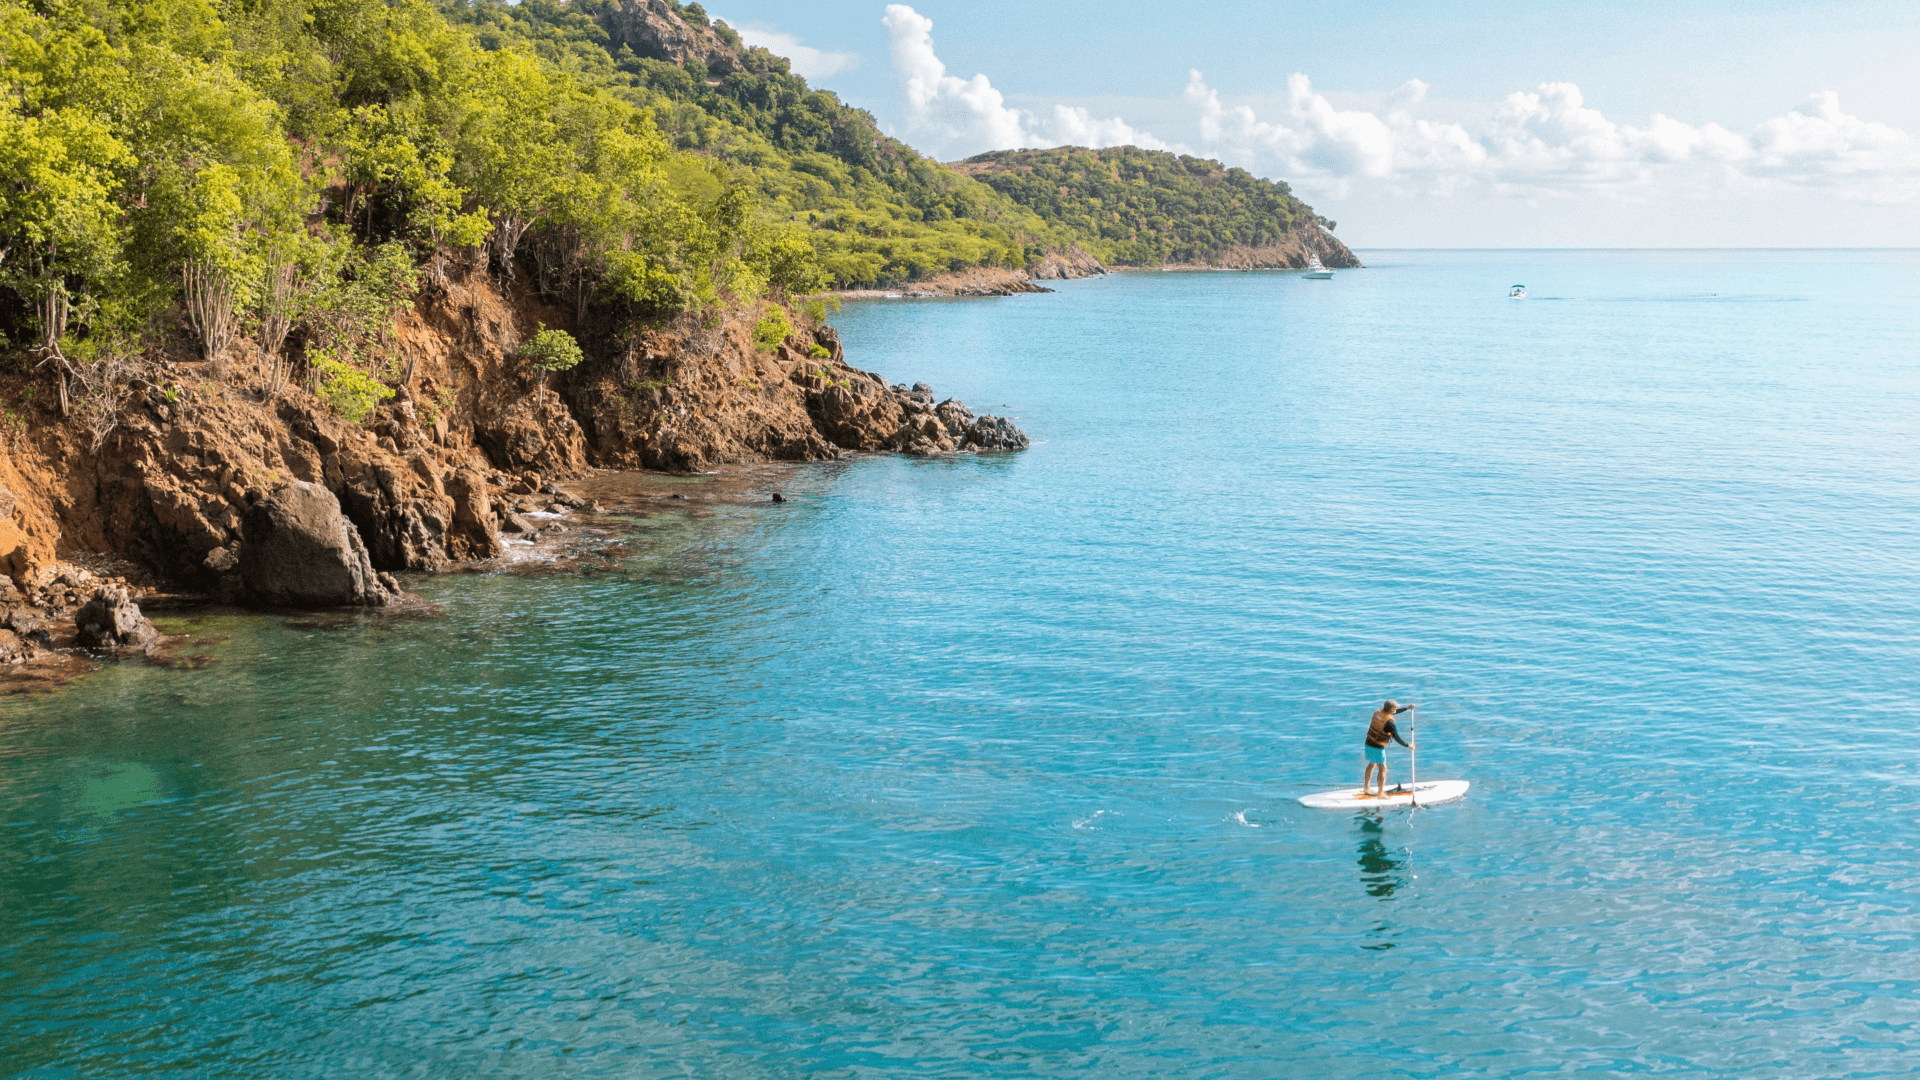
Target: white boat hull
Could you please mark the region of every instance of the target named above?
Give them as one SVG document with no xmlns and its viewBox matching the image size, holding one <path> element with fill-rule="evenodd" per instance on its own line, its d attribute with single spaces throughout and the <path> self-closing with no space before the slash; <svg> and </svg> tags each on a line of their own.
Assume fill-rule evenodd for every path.
<svg viewBox="0 0 1920 1080">
<path fill-rule="evenodd" d="M 1320 271 L 1309 271 L 1303 275 L 1304 278 L 1320 280 L 1331 279 L 1334 275 L 1334 271 L 1328 270 L 1322 270 Z"/>
<path fill-rule="evenodd" d="M 1458 799 L 1465 796 L 1471 782 L 1460 780 L 1422 781 L 1416 785 L 1397 785 L 1388 788 L 1385 796 L 1366 796 L 1357 788 L 1317 793 L 1298 798 L 1299 803 L 1307 808 L 1342 810 L 1385 808 L 1425 805 Z"/>
</svg>

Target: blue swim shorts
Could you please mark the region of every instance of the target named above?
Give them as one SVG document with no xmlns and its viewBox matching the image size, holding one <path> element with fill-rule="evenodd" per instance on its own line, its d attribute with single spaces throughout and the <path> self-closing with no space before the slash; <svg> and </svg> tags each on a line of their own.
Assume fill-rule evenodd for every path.
<svg viewBox="0 0 1920 1080">
<path fill-rule="evenodd" d="M 1368 763 L 1384 765 L 1386 763 L 1384 747 L 1365 746 L 1365 759 Z"/>
</svg>

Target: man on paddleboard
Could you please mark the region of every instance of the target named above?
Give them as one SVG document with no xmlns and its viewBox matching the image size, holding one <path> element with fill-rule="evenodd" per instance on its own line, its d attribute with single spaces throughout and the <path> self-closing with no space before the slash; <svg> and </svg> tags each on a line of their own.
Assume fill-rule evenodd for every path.
<svg viewBox="0 0 1920 1080">
<path fill-rule="evenodd" d="M 1410 749 L 1410 744 L 1400 737 L 1394 719 L 1397 714 L 1414 708 L 1414 704 L 1400 705 L 1390 699 L 1384 702 L 1383 707 L 1372 714 L 1365 738 L 1365 764 L 1361 797 L 1368 797 L 1373 794 L 1369 789 L 1374 772 L 1378 770 L 1380 780 L 1378 796 L 1385 797 L 1387 767 L 1385 753 L 1390 740 Z"/>
</svg>

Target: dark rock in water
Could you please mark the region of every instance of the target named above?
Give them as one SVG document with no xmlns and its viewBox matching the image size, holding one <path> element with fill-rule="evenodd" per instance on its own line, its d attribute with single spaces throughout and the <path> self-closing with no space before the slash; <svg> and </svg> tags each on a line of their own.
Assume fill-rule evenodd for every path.
<svg viewBox="0 0 1920 1080">
<path fill-rule="evenodd" d="M 92 598 L 75 615 L 78 645 L 88 648 L 150 650 L 159 639 L 160 633 L 144 616 L 126 588 L 115 585 L 102 585 L 95 590 Z"/>
<path fill-rule="evenodd" d="M 239 563 L 244 598 L 255 603 L 295 607 L 382 606 L 398 598 L 374 572 L 366 547 L 332 493 L 318 484 L 295 481 L 279 488 L 250 506 L 245 523 L 245 539 Z"/>
<path fill-rule="evenodd" d="M 501 515 L 502 520 L 500 530 L 505 533 L 522 534 L 529 534 L 535 531 L 531 523 L 517 513 L 509 511 Z"/>
<path fill-rule="evenodd" d="M 966 431 L 974 422 L 975 416 L 964 404 L 953 398 L 949 398 L 938 405 L 934 411 L 950 437 L 963 444 Z"/>
<path fill-rule="evenodd" d="M 1017 427 L 1004 418 L 978 417 L 959 400 L 950 398 L 935 404 L 933 392 L 926 383 L 888 385 L 867 373 L 857 372 L 829 385 L 809 385 L 807 408 L 817 428 L 839 447 L 857 450 L 890 450 L 914 456 L 945 456 L 964 451 L 1009 451 L 1025 449 L 1030 443 Z"/>
<path fill-rule="evenodd" d="M 1028 437 L 1009 419 L 988 415 L 984 415 L 975 420 L 964 436 L 963 445 L 969 448 L 982 451 L 1015 451 L 1027 449 L 1030 444 Z"/>
<path fill-rule="evenodd" d="M 775 503 L 784 503 L 788 501 L 782 494 L 778 492 L 772 493 L 771 501 Z"/>
<path fill-rule="evenodd" d="M 671 499 L 685 501 L 687 498 L 686 494 L 676 493 L 670 496 Z"/>
</svg>

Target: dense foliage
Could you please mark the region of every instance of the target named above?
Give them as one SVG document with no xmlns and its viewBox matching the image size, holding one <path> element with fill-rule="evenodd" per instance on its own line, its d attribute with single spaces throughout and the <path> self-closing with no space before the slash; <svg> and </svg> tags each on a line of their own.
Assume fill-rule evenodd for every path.
<svg viewBox="0 0 1920 1080">
<path fill-rule="evenodd" d="M 955 166 L 1075 236 L 1083 247 L 1106 262 L 1119 265 L 1160 265 L 1166 263 L 1204 263 L 1236 247 L 1256 247 L 1279 243 L 1296 222 L 1317 221 L 1331 232 L 1334 223 L 1320 219 L 1281 182 L 1269 181 L 1213 160 L 1125 146 L 1096 150 L 1074 147 L 989 153 L 970 158 Z"/>
<path fill-rule="evenodd" d="M 730 42 L 736 70 L 717 73 L 688 63 L 638 56 L 626 45 L 615 46 L 607 28 L 615 19 L 611 0 L 529 0 L 511 5 L 493 0 L 440 0 L 442 10 L 488 48 L 517 48 L 540 56 L 577 79 L 652 110 L 662 133 L 680 150 L 705 153 L 733 166 L 756 190 L 768 212 L 811 228 L 817 253 L 834 282 L 844 285 L 900 282 L 976 265 L 1024 266 L 1033 258 L 1072 239 L 1065 231 L 984 186 L 879 133 L 873 117 L 791 73 L 789 62 L 761 48 L 743 49 L 723 21 L 712 26 Z"/>
<path fill-rule="evenodd" d="M 454 259 L 512 277 L 532 272 L 542 293 L 585 310 L 596 303 L 644 317 L 823 288 L 829 281 L 809 229 L 770 210 L 752 177 L 712 155 L 676 150 L 656 124 L 654 111 L 511 41 L 492 48 L 423 0 L 0 0 L 0 347 L 60 372 L 59 392 L 88 387 L 105 342 L 116 356 L 135 351 L 171 314 L 179 312 L 217 374 L 240 335 L 250 334 L 272 367 L 289 341 L 298 344 L 314 383 L 348 387 L 347 369 L 394 382 L 379 345 L 424 275 L 440 278 Z"/>
<path fill-rule="evenodd" d="M 1270 243 L 1307 210 L 1285 188 L 1212 163 L 1135 150 L 1017 152 L 973 161 L 984 183 L 881 135 L 871 116 L 811 87 L 765 49 L 746 49 L 727 24 L 666 0 L 236 0 L 0 0 L 0 353 L 58 371 L 61 409 L 114 398 L 118 376 L 170 325 L 188 331 L 217 376 L 239 341 L 257 351 L 269 393 L 300 375 L 345 413 L 362 413 L 406 376 L 386 359 L 393 320 L 422 285 L 442 281 L 455 264 L 522 281 L 576 314 L 647 320 L 814 293 L 830 285 L 895 283 L 976 265 L 1021 266 L 1076 239 L 1111 261 L 1148 263 L 1202 257 L 1229 245 Z"/>
</svg>

